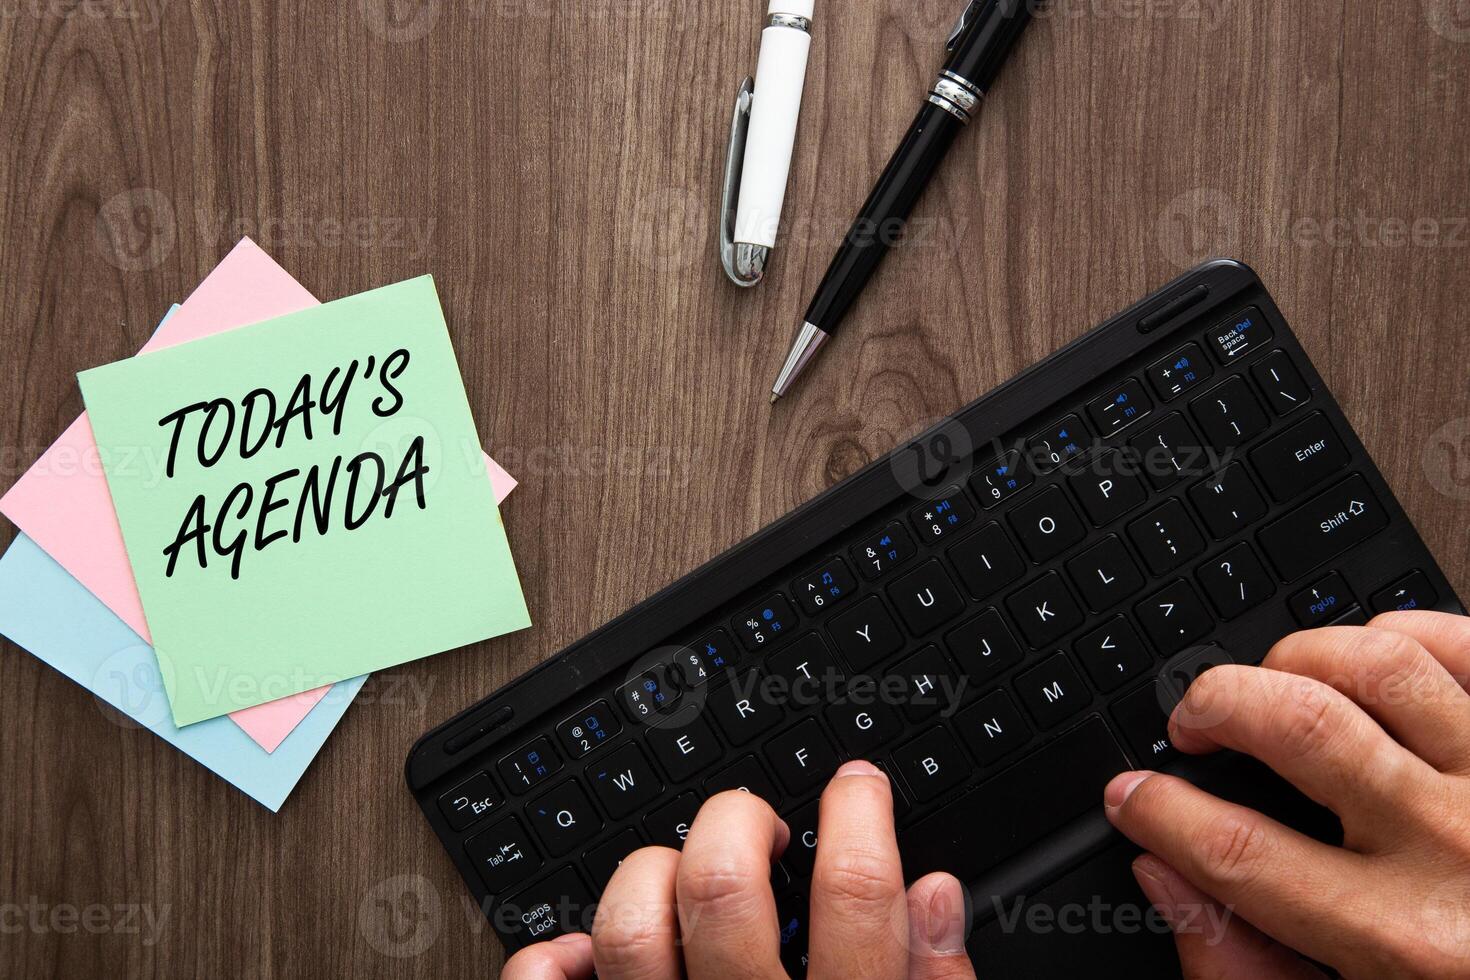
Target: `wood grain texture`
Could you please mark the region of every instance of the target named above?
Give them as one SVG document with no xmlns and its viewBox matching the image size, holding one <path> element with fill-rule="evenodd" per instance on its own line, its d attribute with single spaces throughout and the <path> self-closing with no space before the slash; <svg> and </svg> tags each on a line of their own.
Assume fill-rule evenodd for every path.
<svg viewBox="0 0 1470 980">
<path fill-rule="evenodd" d="M 401 762 L 418 734 L 697 565 L 1205 257 L 1233 253 L 1260 271 L 1458 589 L 1470 596 L 1470 160 L 1470 23 L 1454 0 L 1383 4 L 1249 0 L 1058 0 L 1034 28 L 842 338 L 796 395 L 771 412 L 764 394 L 815 281 L 934 72 L 953 2 L 876 0 L 822 6 L 787 217 L 792 226 L 763 289 L 741 294 L 721 278 L 713 228 L 730 97 L 755 60 L 761 0 L 302 0 L 292 3 L 161 0 L 0 0 L 0 490 L 8 486 L 81 410 L 74 372 L 134 354 L 160 317 L 246 233 L 325 299 L 432 271 L 437 277 L 477 418 L 491 450 L 523 483 L 504 511 L 537 627 L 529 632 L 374 677 L 281 814 L 274 816 L 7 643 L 0 656 L 0 910 L 39 906 L 43 925 L 0 934 L 0 975 L 491 976 L 500 968 L 498 949 L 403 788 Z M 100 932 L 50 918 L 56 909 L 110 909 Z M 138 909 L 129 932 L 117 906 Z"/>
</svg>

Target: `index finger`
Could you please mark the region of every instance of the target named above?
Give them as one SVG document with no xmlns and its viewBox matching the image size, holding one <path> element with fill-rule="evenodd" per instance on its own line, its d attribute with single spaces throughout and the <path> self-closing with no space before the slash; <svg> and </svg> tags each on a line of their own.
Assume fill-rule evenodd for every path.
<svg viewBox="0 0 1470 980">
<path fill-rule="evenodd" d="M 907 975 L 907 902 L 893 818 L 893 798 L 887 777 L 871 763 L 856 761 L 842 765 L 822 796 L 811 895 L 811 976 L 824 978 L 858 976 L 899 980 Z"/>
<path fill-rule="evenodd" d="M 789 843 L 789 830 L 765 801 L 750 793 L 732 790 L 709 799 L 700 810 L 685 842 L 678 870 L 676 889 L 686 968 L 690 977 L 768 978 L 786 976 L 779 957 L 780 936 L 774 897 L 770 882 L 773 857 Z"/>
</svg>

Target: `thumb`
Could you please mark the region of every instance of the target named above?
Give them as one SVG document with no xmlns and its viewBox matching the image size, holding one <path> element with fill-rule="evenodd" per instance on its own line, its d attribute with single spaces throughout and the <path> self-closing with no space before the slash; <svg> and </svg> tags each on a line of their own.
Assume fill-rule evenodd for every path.
<svg viewBox="0 0 1470 980">
<path fill-rule="evenodd" d="M 1287 980 L 1322 980 L 1326 976 L 1296 953 L 1267 936 L 1185 880 L 1177 871 L 1152 854 L 1144 854 L 1133 862 L 1134 875 L 1146 896 L 1173 931 L 1184 977 L 1193 978 Z"/>
<path fill-rule="evenodd" d="M 592 980 L 594 968 L 591 938 L 585 934 L 567 934 L 549 942 L 538 943 L 523 949 L 507 962 L 501 976 L 501 980 Z"/>
<path fill-rule="evenodd" d="M 936 872 L 918 881 L 909 889 L 907 903 L 909 926 L 909 980 L 975 980 L 975 973 L 965 948 L 971 922 L 970 907 L 967 890 L 951 875 Z"/>
</svg>

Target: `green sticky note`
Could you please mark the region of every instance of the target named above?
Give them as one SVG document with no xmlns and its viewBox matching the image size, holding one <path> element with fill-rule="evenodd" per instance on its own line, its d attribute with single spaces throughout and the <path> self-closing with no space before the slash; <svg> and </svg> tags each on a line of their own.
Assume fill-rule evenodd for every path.
<svg viewBox="0 0 1470 980">
<path fill-rule="evenodd" d="M 182 726 L 527 627 L 530 621 L 433 281 L 424 277 L 81 373 L 80 382 L 176 724 Z"/>
</svg>

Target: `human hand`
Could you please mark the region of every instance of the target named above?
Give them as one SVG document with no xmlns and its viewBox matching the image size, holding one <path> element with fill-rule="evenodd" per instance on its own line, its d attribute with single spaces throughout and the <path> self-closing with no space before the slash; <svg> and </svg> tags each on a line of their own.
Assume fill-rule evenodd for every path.
<svg viewBox="0 0 1470 980">
<path fill-rule="evenodd" d="M 576 934 L 526 948 L 506 963 L 503 980 L 584 980 L 595 972 L 603 980 L 716 980 L 786 976 L 780 961 L 780 942 L 775 900 L 770 883 L 771 866 L 790 843 L 790 830 L 762 799 L 736 790 L 713 797 L 700 809 L 681 852 L 656 846 L 637 851 L 623 862 L 606 888 L 589 936 Z M 851 762 L 840 768 L 822 796 L 810 900 L 810 977 L 823 978 L 879 978 L 883 980 L 975 980 L 965 949 L 967 916 L 960 882 L 947 874 L 928 875 L 905 892 L 893 820 L 893 799 L 886 775 L 867 762 Z"/>
<path fill-rule="evenodd" d="M 1227 803 L 1171 776 L 1135 772 L 1118 775 L 1105 790 L 1105 810 L 1116 827 L 1147 851 L 1133 866 L 1145 894 L 1173 926 L 1186 976 L 1216 978 L 1322 976 L 1291 948 L 1352 978 L 1389 976 L 1470 977 L 1470 685 L 1470 620 L 1436 613 L 1408 612 L 1380 615 L 1366 628 L 1330 628 L 1290 636 L 1275 646 L 1260 668 L 1221 665 L 1195 681 L 1169 722 L 1170 740 L 1183 752 L 1205 753 L 1228 747 L 1256 757 L 1339 817 L 1346 833 L 1343 848 L 1321 844 L 1247 808 Z M 1228 923 L 1222 937 L 1183 927 L 1190 920 Z"/>
</svg>

